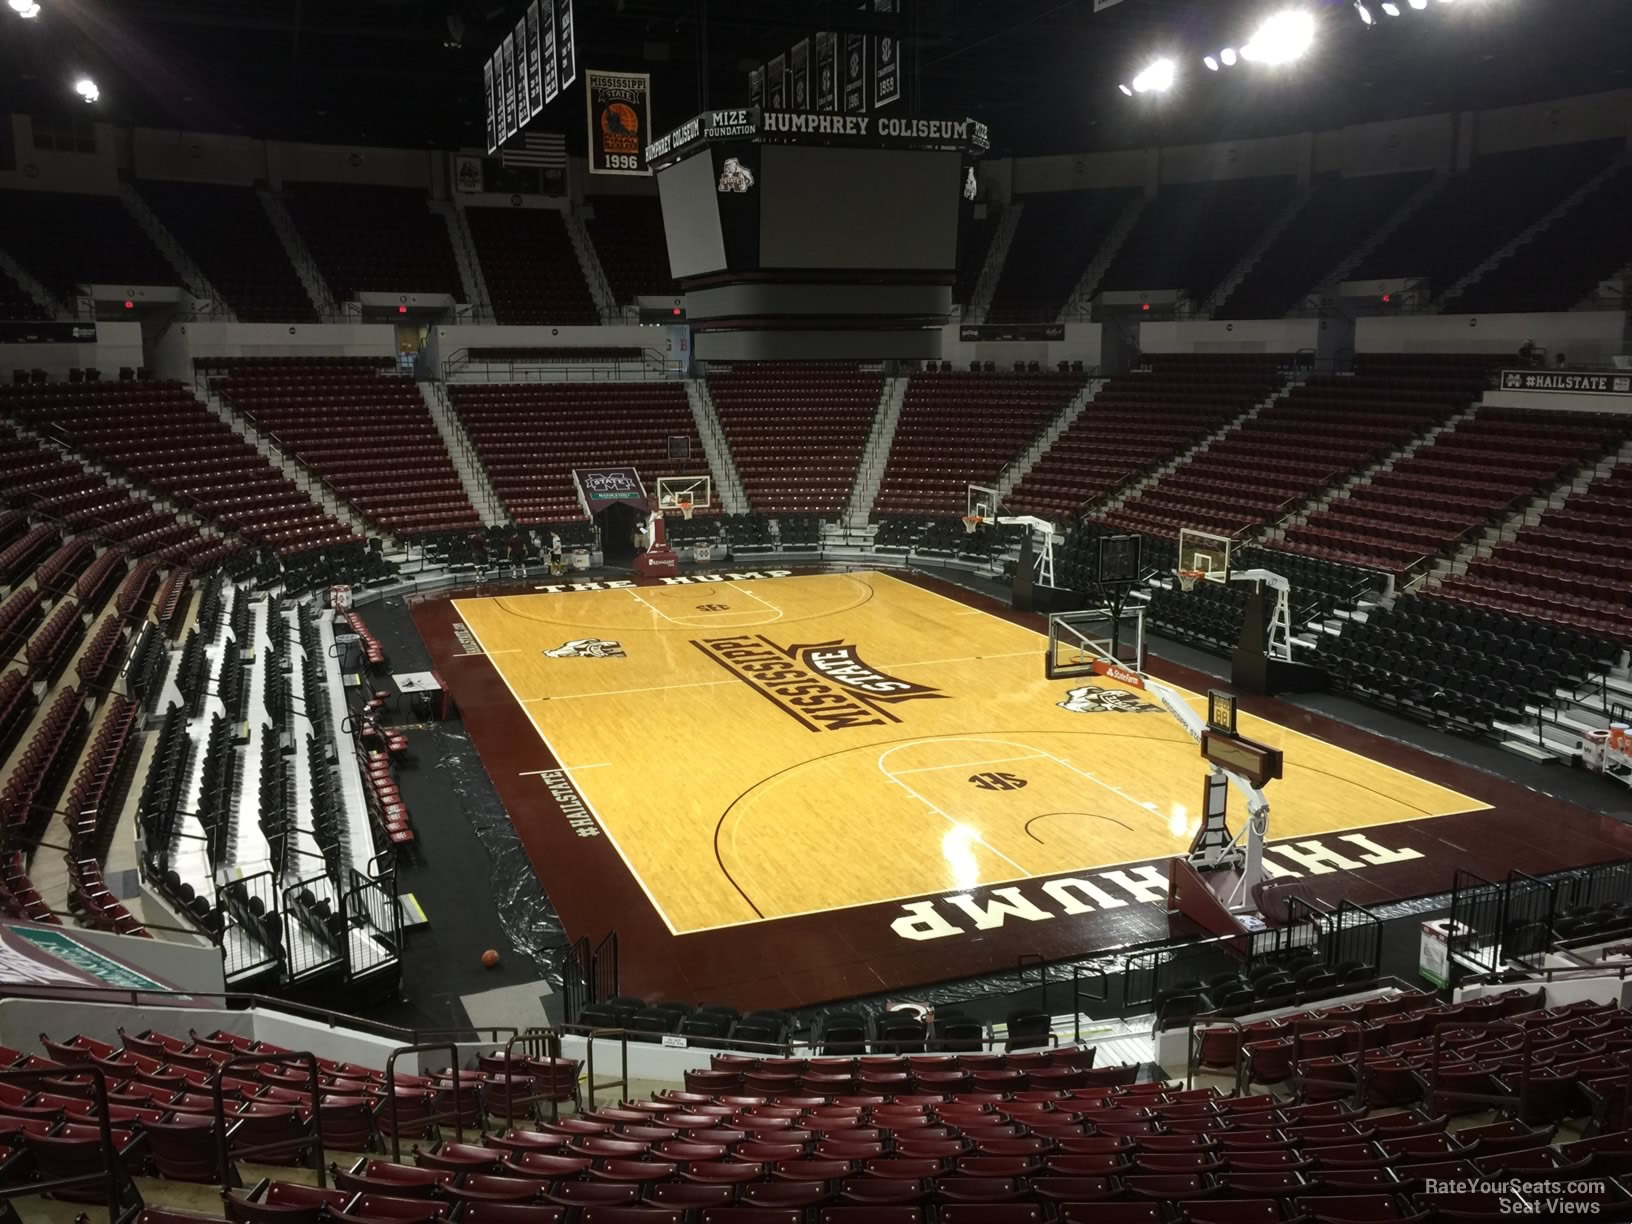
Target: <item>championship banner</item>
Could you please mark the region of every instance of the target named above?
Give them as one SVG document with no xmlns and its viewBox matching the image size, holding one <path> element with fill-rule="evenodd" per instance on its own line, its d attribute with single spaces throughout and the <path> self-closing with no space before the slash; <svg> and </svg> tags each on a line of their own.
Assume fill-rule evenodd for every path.
<svg viewBox="0 0 1632 1224">
<path fill-rule="evenodd" d="M 837 69 L 836 58 L 837 45 L 835 33 L 827 31 L 818 31 L 815 36 L 816 80 L 814 110 L 825 113 L 835 113 L 838 109 Z"/>
<path fill-rule="evenodd" d="M 876 38 L 875 49 L 874 108 L 885 106 L 900 100 L 899 41 L 892 35 L 881 35 Z M 874 0 L 874 12 L 896 12 L 896 0 Z"/>
<path fill-rule="evenodd" d="M 577 80 L 577 71 L 575 49 L 575 33 L 572 0 L 554 0 L 556 12 L 556 34 L 558 69 L 558 90 L 563 92 Z"/>
<path fill-rule="evenodd" d="M 484 189 L 485 179 L 482 158 L 472 155 L 456 155 L 454 161 L 454 171 L 455 189 L 461 193 L 481 193 Z"/>
<path fill-rule="evenodd" d="M 766 106 L 772 109 L 785 109 L 787 104 L 787 61 L 785 55 L 779 55 L 767 63 Z"/>
<path fill-rule="evenodd" d="M 525 17 L 527 59 L 528 93 L 531 105 L 531 114 L 535 116 L 543 111 L 546 101 L 544 94 L 541 55 L 541 14 L 539 0 L 534 0 Z"/>
<path fill-rule="evenodd" d="M 844 80 L 843 87 L 843 111 L 847 114 L 858 114 L 866 112 L 866 36 L 861 34 L 845 34 Z"/>
<path fill-rule="evenodd" d="M 645 73 L 614 73 L 598 70 L 587 70 L 585 76 L 588 119 L 588 169 L 591 174 L 649 175 L 644 150 L 650 135 L 650 75 Z"/>
<path fill-rule="evenodd" d="M 763 106 L 766 78 L 766 71 L 763 65 L 750 71 L 749 76 L 750 106 L 757 108 Z"/>
<path fill-rule="evenodd" d="M 525 126 L 537 111 L 542 109 L 542 102 L 535 104 L 533 96 L 529 63 L 527 22 L 524 14 L 517 24 L 514 32 L 517 63 L 518 127 Z"/>
<path fill-rule="evenodd" d="M 811 109 L 809 102 L 810 39 L 806 38 L 793 47 L 791 59 L 791 108 L 800 111 Z"/>
<path fill-rule="evenodd" d="M 513 33 L 507 36 L 501 45 L 500 55 L 505 79 L 505 124 L 504 133 L 506 140 L 518 130 L 518 115 L 515 70 L 515 46 Z"/>
<path fill-rule="evenodd" d="M 559 94 L 557 42 L 554 15 L 553 0 L 543 0 L 548 7 L 541 15 L 541 40 L 540 55 L 543 80 L 543 95 L 546 105 L 554 101 Z"/>
<path fill-rule="evenodd" d="M 490 58 L 483 66 L 484 90 L 486 113 L 486 147 L 489 155 L 497 150 L 498 143 L 496 115 L 494 101 L 495 97 L 493 63 Z"/>
</svg>

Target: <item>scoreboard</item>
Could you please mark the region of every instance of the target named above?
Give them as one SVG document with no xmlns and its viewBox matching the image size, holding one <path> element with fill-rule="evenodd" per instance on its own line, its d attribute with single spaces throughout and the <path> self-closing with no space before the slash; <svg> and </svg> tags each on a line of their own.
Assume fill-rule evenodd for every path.
<svg viewBox="0 0 1632 1224">
<path fill-rule="evenodd" d="M 491 155 L 577 80 L 577 69 L 573 0 L 533 0 L 515 27 L 496 48 L 483 68 L 486 121 L 486 148 Z"/>
</svg>

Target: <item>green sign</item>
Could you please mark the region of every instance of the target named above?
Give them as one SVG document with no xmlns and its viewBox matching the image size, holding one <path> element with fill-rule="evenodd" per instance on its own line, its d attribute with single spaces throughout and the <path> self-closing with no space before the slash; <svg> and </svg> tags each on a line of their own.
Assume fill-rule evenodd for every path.
<svg viewBox="0 0 1632 1224">
<path fill-rule="evenodd" d="M 150 990 L 173 993 L 173 988 L 154 979 L 79 942 L 61 931 L 44 928 L 14 926 L 9 929 L 11 934 L 30 943 L 76 969 L 97 979 L 109 986 L 125 989 Z"/>
</svg>

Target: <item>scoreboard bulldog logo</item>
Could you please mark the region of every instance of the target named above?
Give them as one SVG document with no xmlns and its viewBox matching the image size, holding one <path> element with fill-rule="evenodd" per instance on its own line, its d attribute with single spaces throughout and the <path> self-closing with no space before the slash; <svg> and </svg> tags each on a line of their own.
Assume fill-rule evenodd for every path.
<svg viewBox="0 0 1632 1224">
<path fill-rule="evenodd" d="M 718 190 L 722 193 L 747 193 L 755 181 L 751 172 L 735 157 L 725 159 L 718 183 Z"/>
</svg>

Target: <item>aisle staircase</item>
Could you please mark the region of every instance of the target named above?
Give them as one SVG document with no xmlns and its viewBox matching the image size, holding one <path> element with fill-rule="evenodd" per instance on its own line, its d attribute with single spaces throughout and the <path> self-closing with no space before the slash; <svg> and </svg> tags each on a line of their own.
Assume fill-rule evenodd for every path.
<svg viewBox="0 0 1632 1224">
<path fill-rule="evenodd" d="M 465 493 L 484 526 L 502 525 L 508 521 L 502 501 L 488 478 L 475 447 L 449 400 L 444 383 L 426 381 L 418 383 L 418 388 L 458 475 Z"/>
<path fill-rule="evenodd" d="M 714 483 L 716 499 L 723 514 L 733 515 L 750 513 L 750 507 L 724 431 L 719 419 L 705 378 L 695 378 L 686 380 L 686 394 Z"/>
<path fill-rule="evenodd" d="M 256 193 L 292 265 L 298 274 L 319 319 L 334 322 L 340 318 L 340 308 L 297 228 L 279 196 L 267 187 L 256 187 Z"/>
</svg>

